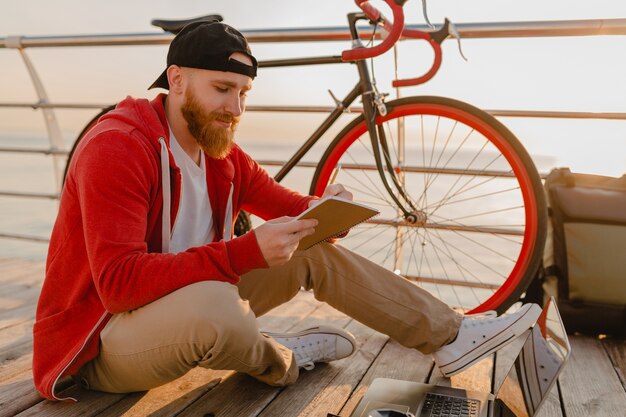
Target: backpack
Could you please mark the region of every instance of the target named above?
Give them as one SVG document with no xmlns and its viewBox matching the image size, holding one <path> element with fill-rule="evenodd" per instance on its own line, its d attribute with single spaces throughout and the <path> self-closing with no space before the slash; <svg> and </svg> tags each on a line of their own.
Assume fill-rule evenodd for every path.
<svg viewBox="0 0 626 417">
<path fill-rule="evenodd" d="M 545 187 L 549 209 L 548 235 L 544 253 L 541 286 L 544 297 L 555 296 L 567 331 L 594 334 L 626 335 L 626 175 L 619 178 L 595 175 L 573 173 L 567 168 L 556 168 L 545 179 Z"/>
</svg>

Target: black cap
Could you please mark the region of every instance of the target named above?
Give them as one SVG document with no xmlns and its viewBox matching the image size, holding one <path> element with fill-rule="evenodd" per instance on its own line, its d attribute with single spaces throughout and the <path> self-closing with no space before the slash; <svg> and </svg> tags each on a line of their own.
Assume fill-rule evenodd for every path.
<svg viewBox="0 0 626 417">
<path fill-rule="evenodd" d="M 171 42 L 167 57 L 167 68 L 171 65 L 201 69 L 234 72 L 255 78 L 258 64 L 251 52 L 247 41 L 239 31 L 224 23 L 212 21 L 200 21 L 186 25 Z M 157 87 L 169 89 L 169 84 L 166 69 L 148 89 Z M 252 61 L 252 67 L 239 61 L 229 58 L 234 52 L 239 52 L 248 56 Z"/>
</svg>

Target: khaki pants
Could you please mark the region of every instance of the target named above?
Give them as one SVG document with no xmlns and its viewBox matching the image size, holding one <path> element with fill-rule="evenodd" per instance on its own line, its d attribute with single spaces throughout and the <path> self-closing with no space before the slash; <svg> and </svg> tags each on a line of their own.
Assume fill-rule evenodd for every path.
<svg viewBox="0 0 626 417">
<path fill-rule="evenodd" d="M 291 260 L 283 266 L 257 270 L 243 276 L 238 286 L 216 281 L 199 282 L 180 289 L 139 309 L 113 316 L 102 332 L 99 356 L 81 368 L 79 375 L 82 383 L 92 389 L 109 392 L 127 392 L 147 390 L 171 381 L 183 375 L 195 366 L 244 372 L 268 384 L 280 386 L 292 383 L 298 378 L 298 368 L 290 351 L 259 331 L 255 318 L 293 298 L 302 287 L 313 291 L 316 298 L 370 327 L 389 336 L 405 346 L 417 349 L 423 353 L 430 353 L 455 337 L 462 317 L 425 291 L 381 267 L 339 246 L 323 243 L 305 251 L 296 252 Z"/>
</svg>

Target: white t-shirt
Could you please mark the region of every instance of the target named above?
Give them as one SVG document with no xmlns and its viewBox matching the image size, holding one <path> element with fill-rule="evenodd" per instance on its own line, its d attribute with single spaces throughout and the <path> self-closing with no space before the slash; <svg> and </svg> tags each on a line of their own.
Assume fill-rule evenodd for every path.
<svg viewBox="0 0 626 417">
<path fill-rule="evenodd" d="M 170 246 L 170 253 L 176 253 L 184 251 L 189 248 L 204 245 L 213 241 L 214 236 L 213 217 L 207 189 L 205 157 L 204 152 L 201 152 L 200 167 L 187 155 L 178 142 L 170 129 L 170 147 L 175 161 L 181 172 L 182 184 L 180 203 L 173 229 Z"/>
</svg>

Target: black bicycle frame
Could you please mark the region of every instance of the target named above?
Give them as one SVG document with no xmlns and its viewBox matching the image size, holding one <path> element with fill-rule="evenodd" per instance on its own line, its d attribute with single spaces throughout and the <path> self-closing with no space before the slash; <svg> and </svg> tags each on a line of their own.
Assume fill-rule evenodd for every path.
<svg viewBox="0 0 626 417">
<path fill-rule="evenodd" d="M 410 222 L 415 222 L 417 209 L 406 194 L 395 173 L 388 149 L 387 139 L 383 129 L 377 129 L 375 121 L 378 112 L 375 101 L 375 92 L 365 60 L 355 62 L 359 75 L 359 82 L 335 108 L 307 140 L 282 167 L 274 178 L 279 182 L 297 165 L 302 158 L 319 140 L 337 120 L 346 109 L 361 95 L 363 103 L 363 114 L 371 140 L 377 169 L 386 190 L 402 212 L 405 219 Z M 322 57 L 286 59 L 259 62 L 259 67 L 278 67 L 344 63 L 340 56 L 326 56 Z M 347 16 L 354 47 L 362 47 L 356 26 L 356 21 L 369 19 L 362 13 L 352 13 Z M 389 175 L 395 188 L 410 209 L 406 208 L 399 199 L 389 183 L 386 173 Z M 381 156 L 381 146 L 383 151 Z M 385 160 L 383 164 L 383 155 Z"/>
</svg>

